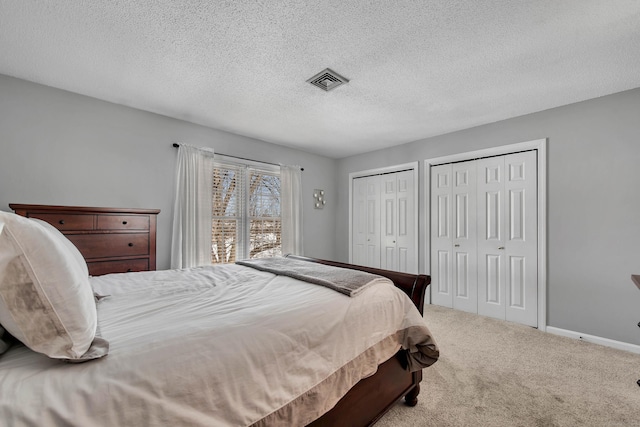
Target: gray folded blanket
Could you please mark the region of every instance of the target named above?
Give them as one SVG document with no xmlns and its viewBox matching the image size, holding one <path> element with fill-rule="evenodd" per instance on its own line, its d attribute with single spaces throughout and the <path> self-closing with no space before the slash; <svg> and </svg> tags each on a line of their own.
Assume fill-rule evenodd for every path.
<svg viewBox="0 0 640 427">
<path fill-rule="evenodd" d="M 391 283 L 390 280 L 384 277 L 365 272 L 304 261 L 281 257 L 274 257 L 236 261 L 237 264 L 253 268 L 259 270 L 290 277 L 329 288 L 353 298 L 372 284 L 382 282 Z"/>
</svg>

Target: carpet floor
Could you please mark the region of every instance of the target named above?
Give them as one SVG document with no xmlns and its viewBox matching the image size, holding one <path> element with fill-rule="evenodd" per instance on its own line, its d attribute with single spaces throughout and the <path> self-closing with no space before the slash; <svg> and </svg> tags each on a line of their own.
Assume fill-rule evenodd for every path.
<svg viewBox="0 0 640 427">
<path fill-rule="evenodd" d="M 401 403 L 396 405 L 377 423 L 375 427 L 418 426 L 448 427 L 453 426 L 572 426 L 640 426 L 640 388 L 636 382 L 640 377 L 640 355 L 595 344 L 542 332 L 530 327 L 432 305 L 425 306 L 425 317 L 441 351 L 440 361 L 424 370 L 418 405 L 412 408 Z"/>
</svg>

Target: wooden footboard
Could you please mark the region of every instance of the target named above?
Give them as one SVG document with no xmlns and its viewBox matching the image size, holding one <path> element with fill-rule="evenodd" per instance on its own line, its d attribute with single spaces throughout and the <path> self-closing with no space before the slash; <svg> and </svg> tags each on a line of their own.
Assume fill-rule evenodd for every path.
<svg viewBox="0 0 640 427">
<path fill-rule="evenodd" d="M 412 373 L 405 369 L 406 363 L 404 351 L 400 351 L 396 355 L 379 366 L 376 374 L 360 381 L 329 411 L 309 425 L 314 427 L 325 426 L 337 427 L 342 426 L 348 426 L 355 427 L 372 425 L 390 409 L 396 402 L 404 397 L 406 403 L 410 406 L 416 405 L 422 377 L 422 371 Z M 369 272 L 387 277 L 393 281 L 395 285 L 406 293 L 423 315 L 425 290 L 430 283 L 430 277 L 425 275 L 415 275 L 325 260 L 289 255 L 289 257 L 323 264 Z"/>
</svg>

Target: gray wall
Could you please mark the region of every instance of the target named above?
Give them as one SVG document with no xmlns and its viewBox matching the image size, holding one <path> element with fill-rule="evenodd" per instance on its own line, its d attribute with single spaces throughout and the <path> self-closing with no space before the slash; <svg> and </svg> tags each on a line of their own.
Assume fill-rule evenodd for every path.
<svg viewBox="0 0 640 427">
<path fill-rule="evenodd" d="M 555 327 L 640 345 L 640 330 L 636 325 L 640 319 L 640 291 L 631 283 L 630 274 L 640 274 L 640 88 L 629 91 L 411 143 L 393 148 L 342 159 L 338 162 L 339 185 L 340 189 L 336 235 L 337 258 L 348 261 L 348 173 L 531 140 L 548 138 L 548 325 Z M 421 169 L 420 194 L 424 198 L 423 179 L 424 171 Z M 426 218 L 423 200 L 419 204 L 421 217 Z M 420 253 L 423 273 L 425 253 Z"/>
<path fill-rule="evenodd" d="M 217 152 L 277 163 L 303 165 L 304 227 L 305 255 L 327 258 L 333 257 L 337 185 L 335 160 L 241 136 L 59 90 L 6 76 L 0 74 L 0 210 L 9 211 L 8 203 L 19 203 L 154 208 L 162 209 L 158 219 L 158 269 L 169 268 L 170 242 L 174 185 L 174 168 L 177 150 L 171 146 L 174 141 L 215 148 Z M 328 204 L 323 210 L 313 209 L 313 192 L 315 188 L 326 189 Z"/>
<path fill-rule="evenodd" d="M 348 261 L 348 173 L 529 140 L 548 138 L 548 325 L 640 345 L 640 292 L 631 283 L 629 275 L 640 272 L 640 170 L 640 89 L 609 96 L 345 159 L 338 161 L 106 102 L 0 75 L 0 210 L 8 210 L 8 203 L 25 203 L 156 208 L 162 209 L 158 224 L 158 268 L 168 268 L 174 172 L 176 150 L 170 144 L 177 141 L 216 148 L 220 152 L 267 161 L 303 165 L 305 251 L 306 255 Z M 328 205 L 322 210 L 313 209 L 312 191 L 315 187 L 327 190 Z M 419 257 L 424 267 L 424 253 Z"/>
</svg>

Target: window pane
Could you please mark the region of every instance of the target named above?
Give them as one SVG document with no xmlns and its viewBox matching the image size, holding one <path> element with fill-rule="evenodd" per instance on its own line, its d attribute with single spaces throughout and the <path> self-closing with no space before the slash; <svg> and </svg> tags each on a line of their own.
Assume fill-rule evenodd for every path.
<svg viewBox="0 0 640 427">
<path fill-rule="evenodd" d="M 240 201 L 238 195 L 239 175 L 237 170 L 220 168 L 215 168 L 213 176 L 213 217 L 230 216 L 237 216 L 239 212 L 239 205 Z"/>
<path fill-rule="evenodd" d="M 280 177 L 278 176 L 252 171 L 250 175 L 250 183 L 249 217 L 280 217 Z"/>
<path fill-rule="evenodd" d="M 249 210 L 250 224 L 250 258 L 259 258 L 277 256 L 282 255 L 281 249 L 280 194 L 280 177 L 274 174 L 257 171 L 251 171 L 250 176 Z"/>
<path fill-rule="evenodd" d="M 260 258 L 278 256 L 282 256 L 281 245 L 281 222 L 279 218 L 270 220 L 256 219 L 252 219 L 250 223 L 250 258 Z"/>
<path fill-rule="evenodd" d="M 213 219 L 213 225 L 212 258 L 212 264 L 223 263 L 232 263 L 236 261 L 237 249 L 237 221 L 234 219 Z"/>
<path fill-rule="evenodd" d="M 241 214 L 242 204 L 242 172 L 236 168 L 230 167 L 216 167 L 213 172 L 212 207 L 212 263 L 232 263 L 236 261 L 238 250 L 239 222 L 237 217 Z"/>
</svg>

